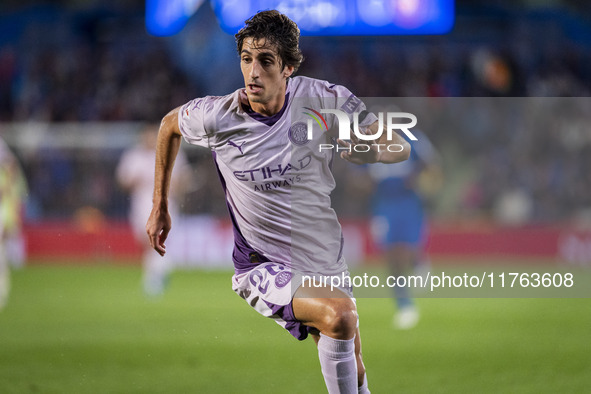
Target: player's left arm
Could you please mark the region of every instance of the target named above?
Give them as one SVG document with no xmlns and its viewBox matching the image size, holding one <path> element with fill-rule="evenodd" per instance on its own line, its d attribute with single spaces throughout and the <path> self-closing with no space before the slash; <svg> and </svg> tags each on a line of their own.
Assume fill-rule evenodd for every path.
<svg viewBox="0 0 591 394">
<path fill-rule="evenodd" d="M 359 164 L 374 163 L 378 162 L 387 164 L 400 162 L 406 160 L 410 157 L 411 147 L 409 143 L 402 137 L 394 131 L 392 133 L 392 138 L 388 139 L 386 131 L 382 130 L 381 136 L 376 140 L 370 140 L 361 142 L 353 133 L 350 142 L 339 139 L 337 141 L 339 145 L 350 149 L 342 151 L 340 157 L 355 164 Z M 367 134 L 377 134 L 378 130 L 378 122 L 377 120 L 369 126 Z M 370 150 L 362 149 L 355 150 L 355 146 L 361 144 L 370 146 Z"/>
</svg>

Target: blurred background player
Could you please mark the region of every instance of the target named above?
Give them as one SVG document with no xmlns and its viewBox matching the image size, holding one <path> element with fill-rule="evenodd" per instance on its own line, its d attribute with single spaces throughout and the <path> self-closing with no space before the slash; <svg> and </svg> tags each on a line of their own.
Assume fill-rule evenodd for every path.
<svg viewBox="0 0 591 394">
<path fill-rule="evenodd" d="M 26 199 L 28 195 L 28 188 L 25 176 L 18 159 L 14 156 L 10 150 L 7 150 L 7 161 L 2 171 L 3 182 L 6 182 L 7 186 L 6 192 L 2 195 L 2 201 L 0 205 L 4 222 L 4 245 L 6 258 L 10 266 L 17 268 L 22 268 L 26 261 L 26 248 L 23 227 Z"/>
<path fill-rule="evenodd" d="M 161 257 L 153 253 L 146 239 L 145 230 L 145 224 L 152 206 L 152 194 L 153 190 L 156 144 L 158 125 L 149 125 L 140 133 L 138 145 L 124 152 L 116 169 L 116 176 L 119 183 L 130 195 L 129 220 L 135 237 L 142 247 L 143 255 L 143 287 L 146 294 L 151 296 L 163 294 L 169 276 L 174 267 L 174 263 L 169 256 Z M 185 192 L 190 179 L 188 175 L 188 161 L 181 151 L 178 158 L 179 162 L 175 167 L 171 181 L 170 196 L 170 211 L 173 218 L 178 218 L 179 212 L 179 202 Z"/>
<path fill-rule="evenodd" d="M 424 199 L 436 192 L 441 184 L 441 173 L 438 154 L 425 134 L 417 130 L 412 130 L 418 140 L 412 141 L 405 137 L 412 146 L 410 158 L 406 161 L 390 165 L 376 164 L 369 166 L 370 175 L 376 182 L 372 199 L 372 232 L 376 242 L 387 261 L 391 275 L 398 277 L 414 274 L 423 274 L 431 266 L 424 250 L 427 231 L 427 223 L 424 205 Z M 410 287 L 396 287 L 394 291 L 397 309 L 393 322 L 394 327 L 401 329 L 410 329 L 418 323 L 419 312 L 411 295 Z"/>
<path fill-rule="evenodd" d="M 26 195 L 26 183 L 18 161 L 4 141 L 0 138 L 0 308 L 4 307 L 7 301 L 10 289 L 10 278 L 9 263 L 13 263 L 16 266 L 23 266 L 25 257 L 24 246 L 24 241 L 22 233 L 22 224 L 23 202 Z"/>
</svg>

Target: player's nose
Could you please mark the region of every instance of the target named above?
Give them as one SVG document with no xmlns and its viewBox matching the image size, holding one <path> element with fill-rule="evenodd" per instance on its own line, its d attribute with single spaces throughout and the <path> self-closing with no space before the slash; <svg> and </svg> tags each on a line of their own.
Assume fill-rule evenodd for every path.
<svg viewBox="0 0 591 394">
<path fill-rule="evenodd" d="M 252 78 L 250 79 L 255 79 L 259 77 L 260 73 L 260 66 L 257 61 L 253 61 L 251 65 L 249 75 Z"/>
</svg>

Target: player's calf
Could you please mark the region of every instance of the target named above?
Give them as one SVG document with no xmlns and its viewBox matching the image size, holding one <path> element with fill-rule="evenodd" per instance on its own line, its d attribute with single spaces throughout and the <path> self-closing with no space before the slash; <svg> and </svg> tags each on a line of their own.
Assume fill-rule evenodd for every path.
<svg viewBox="0 0 591 394">
<path fill-rule="evenodd" d="M 309 288 L 299 287 L 292 302 L 295 317 L 305 324 L 318 330 L 319 334 L 314 336 L 317 341 L 319 359 L 323 376 L 329 393 L 358 393 L 358 386 L 360 379 L 358 372 L 358 362 L 356 348 L 356 335 L 358 323 L 358 317 L 354 301 L 339 290 L 333 291 L 327 288 Z"/>
</svg>

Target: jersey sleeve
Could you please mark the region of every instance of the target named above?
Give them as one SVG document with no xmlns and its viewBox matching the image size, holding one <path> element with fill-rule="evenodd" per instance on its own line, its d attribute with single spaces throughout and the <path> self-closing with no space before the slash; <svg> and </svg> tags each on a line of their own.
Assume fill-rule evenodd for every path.
<svg viewBox="0 0 591 394">
<path fill-rule="evenodd" d="M 350 124 L 353 124 L 354 118 L 354 114 L 357 114 L 360 128 L 365 128 L 377 121 L 378 119 L 375 114 L 368 112 L 365 103 L 351 92 L 349 89 L 341 85 L 329 85 L 328 90 L 335 100 L 334 103 L 334 108 L 346 114 L 349 119 Z M 335 122 L 334 127 L 338 128 L 338 124 Z M 332 120 L 336 122 L 336 118 Z"/>
<path fill-rule="evenodd" d="M 178 119 L 179 128 L 184 139 L 191 144 L 209 148 L 211 133 L 208 129 L 207 125 L 211 120 L 209 118 L 214 111 L 212 111 L 213 101 L 211 97 L 206 97 L 202 98 L 196 98 L 183 105 L 180 109 Z"/>
</svg>

